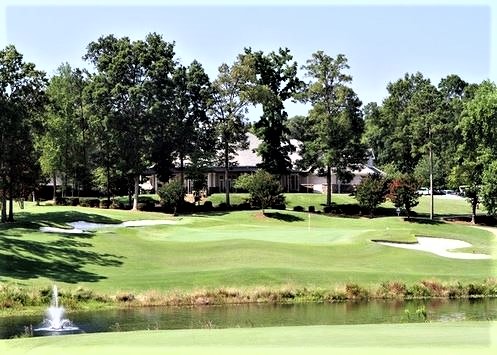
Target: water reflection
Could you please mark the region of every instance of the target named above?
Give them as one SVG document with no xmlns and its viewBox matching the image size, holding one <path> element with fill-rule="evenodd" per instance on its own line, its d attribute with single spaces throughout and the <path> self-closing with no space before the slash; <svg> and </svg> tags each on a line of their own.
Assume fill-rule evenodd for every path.
<svg viewBox="0 0 497 355">
<path fill-rule="evenodd" d="M 222 306 L 208 306 L 188 308 L 168 307 L 138 308 L 89 312 L 75 312 L 69 313 L 71 320 L 76 323 L 83 332 L 98 332 L 155 329 L 220 328 L 312 325 L 396 323 L 425 320 L 415 315 L 418 310 L 425 308 L 427 321 L 493 320 L 497 320 L 497 299 L 459 300 L 434 299 L 429 301 L 421 300 L 407 302 L 398 300 L 362 302 L 349 302 L 333 304 L 260 305 L 255 304 Z M 0 338 L 9 338 L 23 333 L 25 326 L 38 326 L 42 316 L 31 316 L 29 317 L 0 317 Z"/>
</svg>

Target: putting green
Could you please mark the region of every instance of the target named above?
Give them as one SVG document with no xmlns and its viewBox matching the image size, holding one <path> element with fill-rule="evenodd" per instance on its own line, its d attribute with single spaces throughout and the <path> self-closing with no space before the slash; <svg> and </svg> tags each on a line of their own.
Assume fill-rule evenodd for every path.
<svg viewBox="0 0 497 355">
<path fill-rule="evenodd" d="M 434 323 L 324 326 L 257 328 L 146 331 L 123 333 L 106 333 L 19 339 L 0 341 L 0 350 L 2 354 L 16 355 L 21 354 L 51 355 L 55 353 L 78 354 L 212 354 L 362 354 L 449 354 L 479 355 L 495 354 L 497 350 L 496 335 L 497 322 L 450 322 L 448 323 Z"/>
</svg>

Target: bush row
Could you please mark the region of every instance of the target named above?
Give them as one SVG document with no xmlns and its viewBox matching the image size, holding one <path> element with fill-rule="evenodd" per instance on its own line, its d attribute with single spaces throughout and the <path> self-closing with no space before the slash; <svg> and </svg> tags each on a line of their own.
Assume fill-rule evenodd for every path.
<svg viewBox="0 0 497 355">
<path fill-rule="evenodd" d="M 111 304 L 118 305 L 124 303 L 137 306 L 172 305 L 198 305 L 248 303 L 281 303 L 322 302 L 365 301 L 371 299 L 407 299 L 430 298 L 466 298 L 497 297 L 497 279 L 489 279 L 483 282 L 465 284 L 459 283 L 446 283 L 430 280 L 426 280 L 408 285 L 402 282 L 394 281 L 385 282 L 370 288 L 365 288 L 357 284 L 351 283 L 330 289 L 312 288 L 292 288 L 288 287 L 279 289 L 262 287 L 258 287 L 248 290 L 243 290 L 232 288 L 223 288 L 215 290 L 199 290 L 184 294 L 178 293 L 163 293 L 152 290 L 142 294 L 120 293 L 113 296 L 98 295 L 89 289 L 59 290 L 59 302 L 67 308 L 76 309 L 87 303 Z M 36 290 L 22 288 L 16 285 L 5 284 L 0 286 L 0 308 L 19 308 L 27 306 L 46 306 L 50 304 L 52 288 L 44 288 Z"/>
</svg>

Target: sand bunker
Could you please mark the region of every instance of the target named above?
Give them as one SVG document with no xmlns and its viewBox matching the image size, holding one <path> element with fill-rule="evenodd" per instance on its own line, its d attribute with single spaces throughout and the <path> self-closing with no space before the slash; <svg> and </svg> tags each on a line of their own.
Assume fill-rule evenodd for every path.
<svg viewBox="0 0 497 355">
<path fill-rule="evenodd" d="M 171 220 L 135 220 L 133 221 L 128 221 L 121 223 L 117 224 L 113 224 L 95 223 L 83 221 L 78 221 L 67 223 L 73 229 L 69 229 L 54 227 L 40 227 L 40 231 L 48 233 L 54 233 L 77 234 L 88 234 L 92 231 L 109 228 L 124 227 L 136 227 L 158 225 L 168 225 L 177 223 L 177 221 Z"/>
<path fill-rule="evenodd" d="M 458 259 L 491 259 L 491 256 L 486 254 L 481 254 L 458 252 L 448 251 L 454 249 L 470 247 L 472 245 L 467 242 L 459 240 L 442 238 L 422 237 L 417 237 L 418 243 L 400 243 L 377 241 L 375 242 L 379 244 L 400 248 L 416 250 L 429 252 L 444 257 Z"/>
</svg>

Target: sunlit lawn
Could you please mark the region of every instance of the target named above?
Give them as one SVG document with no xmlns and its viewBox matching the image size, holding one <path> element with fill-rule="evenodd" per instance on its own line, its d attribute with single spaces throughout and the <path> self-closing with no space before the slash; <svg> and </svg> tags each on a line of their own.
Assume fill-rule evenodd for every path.
<svg viewBox="0 0 497 355">
<path fill-rule="evenodd" d="M 440 322 L 435 323 L 357 325 L 256 328 L 172 330 L 168 331 L 144 331 L 120 333 L 104 333 L 7 340 L 0 340 L 0 353 L 9 355 L 24 354 L 51 355 L 58 353 L 75 355 L 80 354 L 191 354 L 343 354 L 356 355 L 361 354 L 425 354 L 484 355 L 497 353 L 495 338 L 497 324 L 493 322 Z"/>
<path fill-rule="evenodd" d="M 424 279 L 437 279 L 447 281 L 482 281 L 493 274 L 493 262 L 489 260 L 460 260 L 443 258 L 429 253 L 399 249 L 375 244 L 370 239 L 384 239 L 414 241 L 414 235 L 422 235 L 457 238 L 474 244 L 469 250 L 479 253 L 491 253 L 495 238 L 491 233 L 468 226 L 442 223 L 429 224 L 405 222 L 399 217 L 375 218 L 342 218 L 287 211 L 270 211 L 269 217 L 263 217 L 259 211 L 247 211 L 179 216 L 175 225 L 105 229 L 90 235 L 45 234 L 37 229 L 42 225 L 63 226 L 66 222 L 78 220 L 112 223 L 134 219 L 173 219 L 169 214 L 98 209 L 75 207 L 42 206 L 36 207 L 28 204 L 27 209 L 17 214 L 17 224 L 0 226 L 0 282 L 16 281 L 26 286 L 46 286 L 56 281 L 64 287 L 84 286 L 102 292 L 157 290 L 186 290 L 227 287 L 246 288 L 261 286 L 329 287 L 353 281 L 366 285 L 389 280 L 418 281 Z"/>
</svg>

